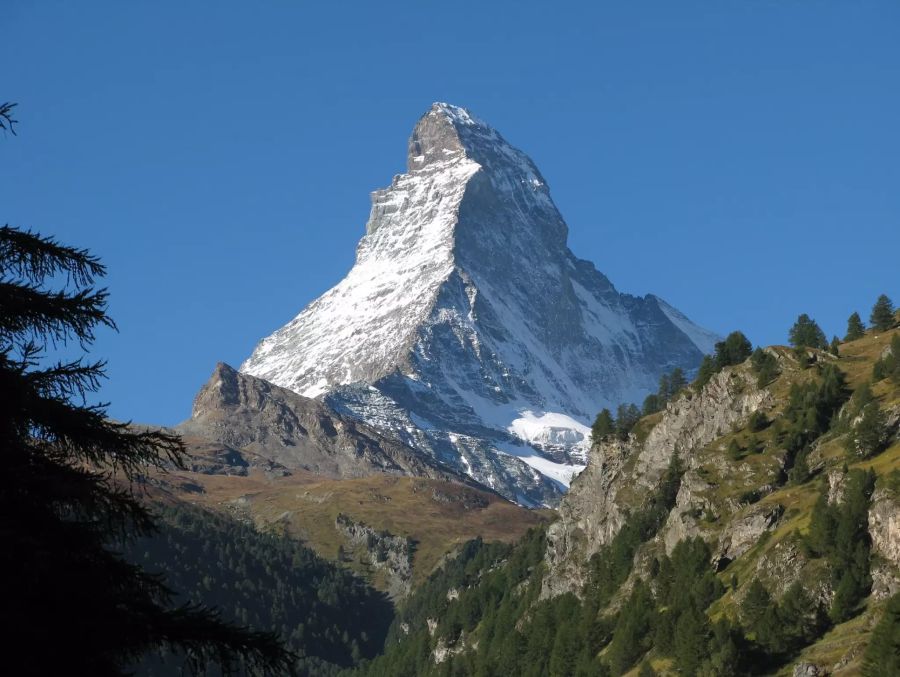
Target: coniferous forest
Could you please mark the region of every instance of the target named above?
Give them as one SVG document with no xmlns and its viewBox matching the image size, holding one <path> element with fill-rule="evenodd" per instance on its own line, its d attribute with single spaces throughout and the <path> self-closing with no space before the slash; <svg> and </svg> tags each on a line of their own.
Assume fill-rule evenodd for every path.
<svg viewBox="0 0 900 677">
<path fill-rule="evenodd" d="M 251 525 L 186 505 L 159 506 L 158 533 L 126 543 L 124 556 L 147 571 L 164 574 L 168 585 L 178 592 L 174 603 L 201 602 L 218 610 L 225 620 L 243 626 L 274 631 L 296 657 L 293 667 L 298 674 L 332 675 L 365 659 L 371 659 L 381 651 L 394 608 L 385 596 L 348 571 L 326 561 L 295 540 L 273 533 L 261 533 Z M 168 675 L 182 663 L 184 657 L 171 653 L 149 657 L 140 664 L 138 672 L 145 675 Z"/>
</svg>

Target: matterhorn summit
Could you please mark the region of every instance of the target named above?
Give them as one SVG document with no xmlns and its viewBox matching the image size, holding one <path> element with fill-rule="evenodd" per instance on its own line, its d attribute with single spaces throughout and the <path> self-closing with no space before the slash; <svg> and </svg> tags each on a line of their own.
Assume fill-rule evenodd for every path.
<svg viewBox="0 0 900 677">
<path fill-rule="evenodd" d="M 304 309 L 295 319 L 261 342 L 239 370 L 305 396 L 319 398 L 335 410 L 377 428 L 430 457 L 525 505 L 553 504 L 583 466 L 592 417 L 604 406 L 640 401 L 657 386 L 659 376 L 677 366 L 692 371 L 717 339 L 656 296 L 636 297 L 621 293 L 590 262 L 576 258 L 567 246 L 567 228 L 550 195 L 547 183 L 531 160 L 465 109 L 436 102 L 415 126 L 408 145 L 407 172 L 372 194 L 372 210 L 352 268 L 343 280 Z"/>
</svg>

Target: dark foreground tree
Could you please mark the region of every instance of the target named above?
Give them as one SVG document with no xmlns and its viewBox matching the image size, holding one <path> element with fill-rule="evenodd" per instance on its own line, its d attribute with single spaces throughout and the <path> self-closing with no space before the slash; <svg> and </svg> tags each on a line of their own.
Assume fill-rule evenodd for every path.
<svg viewBox="0 0 900 677">
<path fill-rule="evenodd" d="M 141 473 L 168 463 L 180 464 L 183 448 L 179 438 L 110 421 L 103 405 L 87 405 L 86 396 L 95 391 L 104 375 L 104 363 L 83 360 L 51 363 L 46 350 L 90 347 L 96 329 L 115 326 L 106 313 L 107 291 L 91 286 L 105 268 L 87 251 L 64 246 L 32 233 L 5 226 L 0 229 L 0 447 L 3 453 L 3 481 L 0 485 L 0 574 L 5 585 L 0 625 L 4 646 L 4 673 L 19 675 L 120 675 L 141 655 L 159 649 L 181 653 L 194 672 L 216 662 L 226 670 L 239 665 L 255 673 L 288 672 L 293 658 L 271 634 L 257 633 L 224 623 L 216 612 L 194 605 L 172 608 L 173 594 L 160 579 L 123 560 L 111 547 L 129 537 L 154 531 L 153 517 L 136 494 Z"/>
</svg>

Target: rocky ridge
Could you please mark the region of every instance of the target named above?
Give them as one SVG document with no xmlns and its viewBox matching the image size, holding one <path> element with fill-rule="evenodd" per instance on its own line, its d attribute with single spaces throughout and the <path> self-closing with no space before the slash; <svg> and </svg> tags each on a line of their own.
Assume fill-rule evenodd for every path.
<svg viewBox="0 0 900 677">
<path fill-rule="evenodd" d="M 462 476 L 392 437 L 358 420 L 340 415 L 323 403 L 237 371 L 223 363 L 218 363 L 210 379 L 195 398 L 191 418 L 176 428 L 189 445 L 193 467 L 198 471 L 231 474 L 246 474 L 248 467 L 258 467 L 276 474 L 287 474 L 294 470 L 308 471 L 324 477 L 343 478 L 363 477 L 378 473 L 464 480 Z"/>
<path fill-rule="evenodd" d="M 754 376 L 745 369 L 728 369 L 719 373 L 698 393 L 686 392 L 667 404 L 666 410 L 644 425 L 652 426 L 645 435 L 640 428 L 626 440 L 606 440 L 592 446 L 587 468 L 576 480 L 559 509 L 559 519 L 548 529 L 548 565 L 553 574 L 545 578 L 545 594 L 552 595 L 579 590 L 584 583 L 583 562 L 609 542 L 621 528 L 629 512 L 640 506 L 656 487 L 676 453 L 685 467 L 675 506 L 661 532 L 662 541 L 669 552 L 677 541 L 698 532 L 696 513 L 708 507 L 702 493 L 710 486 L 703 476 L 697 451 L 747 419 L 754 412 L 770 406 L 774 400 L 768 391 L 756 388 Z M 741 542 L 747 536 L 740 531 L 728 535 L 727 551 L 733 549 L 732 541 Z M 757 520 L 748 518 L 750 525 Z"/>
</svg>

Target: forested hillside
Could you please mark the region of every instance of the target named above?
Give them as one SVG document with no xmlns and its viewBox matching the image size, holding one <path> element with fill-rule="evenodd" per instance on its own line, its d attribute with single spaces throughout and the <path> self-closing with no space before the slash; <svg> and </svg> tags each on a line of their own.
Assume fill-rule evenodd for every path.
<svg viewBox="0 0 900 677">
<path fill-rule="evenodd" d="M 365 675 L 645 675 L 834 674 L 895 675 L 900 645 L 900 461 L 900 331 L 892 312 L 878 314 L 878 303 L 868 332 L 852 315 L 845 340 L 827 340 L 812 318 L 802 314 L 790 332 L 791 348 L 755 349 L 737 332 L 719 345 L 694 382 L 674 393 L 662 391 L 645 416 L 622 425 L 607 411 L 598 418 L 588 471 L 576 479 L 555 523 L 532 531 L 514 547 L 470 542 L 401 607 L 389 634 L 385 654 L 355 671 Z"/>
<path fill-rule="evenodd" d="M 241 625 L 277 633 L 289 649 L 297 655 L 296 667 L 299 674 L 332 675 L 364 658 L 371 658 L 381 650 L 394 609 L 383 594 L 374 590 L 355 575 L 324 560 L 296 541 L 278 535 L 261 533 L 249 525 L 187 505 L 177 504 L 161 508 L 158 534 L 127 545 L 126 556 L 150 572 L 165 572 L 167 585 L 178 591 L 177 603 L 203 603 L 217 608 L 225 619 Z M 140 667 L 139 675 L 170 675 L 180 661 L 178 657 L 169 655 L 146 659 Z"/>
</svg>

